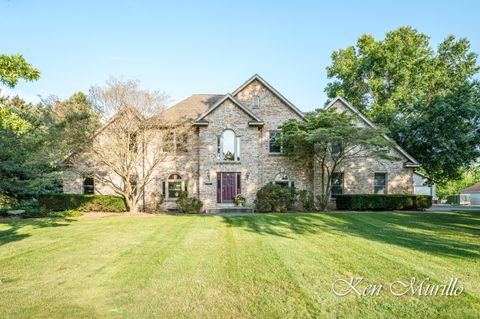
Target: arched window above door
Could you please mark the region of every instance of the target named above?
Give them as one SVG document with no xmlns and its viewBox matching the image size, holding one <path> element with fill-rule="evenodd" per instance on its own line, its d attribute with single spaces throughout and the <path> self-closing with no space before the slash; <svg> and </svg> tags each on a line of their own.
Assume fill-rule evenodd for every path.
<svg viewBox="0 0 480 319">
<path fill-rule="evenodd" d="M 240 137 L 236 136 L 235 132 L 227 128 L 222 134 L 222 135 L 217 138 L 217 159 L 221 161 L 240 161 Z"/>
</svg>

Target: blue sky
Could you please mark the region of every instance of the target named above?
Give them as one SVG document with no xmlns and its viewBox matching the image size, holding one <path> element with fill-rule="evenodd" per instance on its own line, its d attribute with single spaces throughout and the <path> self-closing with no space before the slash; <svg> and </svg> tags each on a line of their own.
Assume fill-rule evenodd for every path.
<svg viewBox="0 0 480 319">
<path fill-rule="evenodd" d="M 41 71 L 41 78 L 38 82 L 22 83 L 14 91 L 31 100 L 38 94 L 45 96 L 52 94 L 65 98 L 77 91 L 87 91 L 92 84 L 102 84 L 110 75 L 141 80 L 143 88 L 163 90 L 176 102 L 194 93 L 229 93 L 255 73 L 259 74 L 302 110 L 306 111 L 322 106 L 326 99 L 324 88 L 328 81 L 325 68 L 330 64 L 330 56 L 333 51 L 354 44 L 360 35 L 367 33 L 381 39 L 386 32 L 403 25 L 410 25 L 429 35 L 435 46 L 449 34 L 470 38 L 472 51 L 480 52 L 480 1 L 267 1 L 56 1 L 0 0 L 0 54 L 22 53 L 26 59 Z"/>
</svg>

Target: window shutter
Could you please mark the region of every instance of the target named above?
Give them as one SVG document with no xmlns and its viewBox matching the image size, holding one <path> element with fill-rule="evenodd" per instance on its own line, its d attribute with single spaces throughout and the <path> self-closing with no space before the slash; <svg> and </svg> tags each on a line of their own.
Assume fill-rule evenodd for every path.
<svg viewBox="0 0 480 319">
<path fill-rule="evenodd" d="M 166 196 L 166 183 L 164 180 L 162 183 L 162 194 Z"/>
</svg>

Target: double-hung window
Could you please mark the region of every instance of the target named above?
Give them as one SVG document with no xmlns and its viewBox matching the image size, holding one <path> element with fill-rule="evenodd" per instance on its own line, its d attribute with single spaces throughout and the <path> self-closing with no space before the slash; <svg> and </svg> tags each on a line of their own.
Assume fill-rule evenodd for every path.
<svg viewBox="0 0 480 319">
<path fill-rule="evenodd" d="M 278 140 L 281 136 L 282 132 L 278 131 L 269 131 L 269 153 L 275 154 L 282 153 L 282 145 L 279 144 Z"/>
<path fill-rule="evenodd" d="M 163 195 L 164 193 L 166 199 L 177 199 L 179 196 L 180 192 L 185 191 L 187 191 L 187 188 L 186 183 L 179 174 L 171 174 L 168 178 L 166 182 L 163 183 Z"/>
<path fill-rule="evenodd" d="M 386 194 L 387 192 L 387 174 L 385 173 L 374 173 L 374 193 L 377 194 Z"/>
</svg>

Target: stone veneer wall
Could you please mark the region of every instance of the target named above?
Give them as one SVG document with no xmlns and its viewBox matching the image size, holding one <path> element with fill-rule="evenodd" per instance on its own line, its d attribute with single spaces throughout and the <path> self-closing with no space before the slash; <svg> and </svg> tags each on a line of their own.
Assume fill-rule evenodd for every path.
<svg viewBox="0 0 480 319">
<path fill-rule="evenodd" d="M 63 192 L 67 194 L 82 194 L 83 192 L 83 177 L 72 168 L 68 168 L 63 171 Z"/>
<path fill-rule="evenodd" d="M 392 150 L 390 154 L 400 159 L 397 161 L 392 161 L 381 159 L 372 158 L 358 159 L 349 163 L 344 167 L 337 170 L 344 173 L 344 192 L 347 194 L 370 194 L 374 192 L 374 173 L 387 173 L 387 193 L 394 194 L 409 194 L 413 193 L 413 168 L 408 168 L 404 167 L 405 158 L 396 150 Z M 337 101 L 333 106 L 339 112 L 352 112 L 341 101 Z M 315 187 L 316 191 L 320 191 L 320 180 L 318 177 L 315 182 Z M 360 118 L 357 123 L 360 127 L 366 125 Z"/>
<path fill-rule="evenodd" d="M 176 156 L 168 156 L 157 168 L 153 175 L 150 183 L 145 186 L 145 197 L 141 196 L 139 203 L 140 208 L 144 207 L 143 198 L 145 198 L 145 207 L 146 211 L 150 212 L 154 211 L 156 202 L 162 191 L 162 183 L 167 180 L 170 175 L 175 173 L 180 175 L 186 181 L 189 193 L 193 196 L 198 196 L 198 155 L 196 147 L 198 144 L 198 136 L 195 128 L 189 138 L 189 146 L 186 153 L 184 152 L 180 153 Z M 83 194 L 83 182 L 85 173 L 83 172 L 88 170 L 79 161 L 76 166 L 65 169 L 63 173 L 63 193 L 79 194 Z M 116 193 L 107 185 L 95 180 L 95 194 L 116 195 Z M 176 206 L 175 200 L 166 200 L 161 208 L 165 210 L 175 208 Z M 120 185 L 120 178 L 115 174 L 110 172 L 110 177 L 116 184 Z M 138 171 L 142 171 L 140 166 Z"/>
<path fill-rule="evenodd" d="M 227 100 L 208 116 L 209 126 L 199 128 L 199 197 L 203 201 L 205 209 L 211 209 L 216 207 L 217 185 L 217 173 L 222 172 L 241 172 L 241 192 L 247 199 L 247 204 L 252 204 L 259 184 L 258 163 L 259 150 L 258 146 L 259 136 L 259 129 L 256 127 L 251 127 L 247 124 L 252 118 L 231 102 Z M 237 137 L 240 137 L 240 162 L 217 161 L 217 136 L 220 136 L 226 128 L 234 131 Z M 206 179 L 210 173 L 210 180 Z M 247 180 L 247 173 L 250 175 Z"/>
<path fill-rule="evenodd" d="M 167 180 L 169 175 L 175 173 L 181 175 L 188 183 L 188 189 L 191 196 L 198 196 L 204 203 L 205 210 L 217 207 L 216 200 L 217 188 L 216 181 L 218 172 L 241 172 L 242 193 L 247 197 L 247 205 L 252 206 L 257 190 L 274 179 L 278 173 L 284 173 L 293 181 L 298 189 L 303 189 L 319 191 L 320 187 L 319 179 L 313 169 L 282 155 L 269 153 L 269 131 L 279 130 L 280 125 L 289 119 L 298 119 L 302 118 L 259 81 L 253 81 L 239 92 L 235 97 L 266 123 L 262 128 L 248 126 L 251 117 L 228 100 L 207 116 L 210 125 L 192 131 L 188 153 L 170 157 L 158 167 L 152 182 L 145 188 L 145 205 L 148 211 L 153 211 L 155 199 L 162 191 L 162 182 Z M 404 193 L 408 194 L 413 192 L 413 169 L 403 167 L 404 158 L 396 151 L 392 150 L 395 155 L 402 157 L 402 161 L 391 161 L 372 159 L 358 160 L 349 164 L 341 170 L 344 174 L 344 193 L 373 193 L 374 172 L 386 172 L 388 180 L 388 193 Z M 217 157 L 217 137 L 226 129 L 232 129 L 240 139 L 241 162 L 218 162 Z M 72 168 L 65 170 L 63 187 L 65 193 L 83 193 L 83 177 Z M 113 194 L 112 190 L 105 186 L 96 183 L 96 193 Z M 167 200 L 161 208 L 165 209 L 175 208 L 175 201 Z M 254 107 L 251 102 L 254 95 L 259 95 L 260 107 Z M 338 111 L 349 110 L 339 100 L 335 106 Z M 366 125 L 360 119 L 358 125 Z M 210 172 L 210 180 L 206 177 Z M 245 178 L 248 172 L 250 178 Z"/>
<path fill-rule="evenodd" d="M 312 171 L 311 167 L 307 167 L 281 154 L 269 154 L 269 131 L 275 131 L 280 129 L 281 124 L 290 119 L 301 119 L 301 117 L 272 92 L 259 81 L 253 81 L 237 94 L 235 97 L 245 105 L 251 109 L 254 113 L 264 121 L 265 125 L 260 131 L 261 137 L 259 143 L 260 150 L 259 155 L 259 188 L 264 185 L 274 180 L 277 174 L 284 173 L 293 181 L 298 189 L 311 189 L 312 185 L 311 181 Z M 259 96 L 260 106 L 255 108 L 252 104 L 253 96 Z"/>
</svg>

